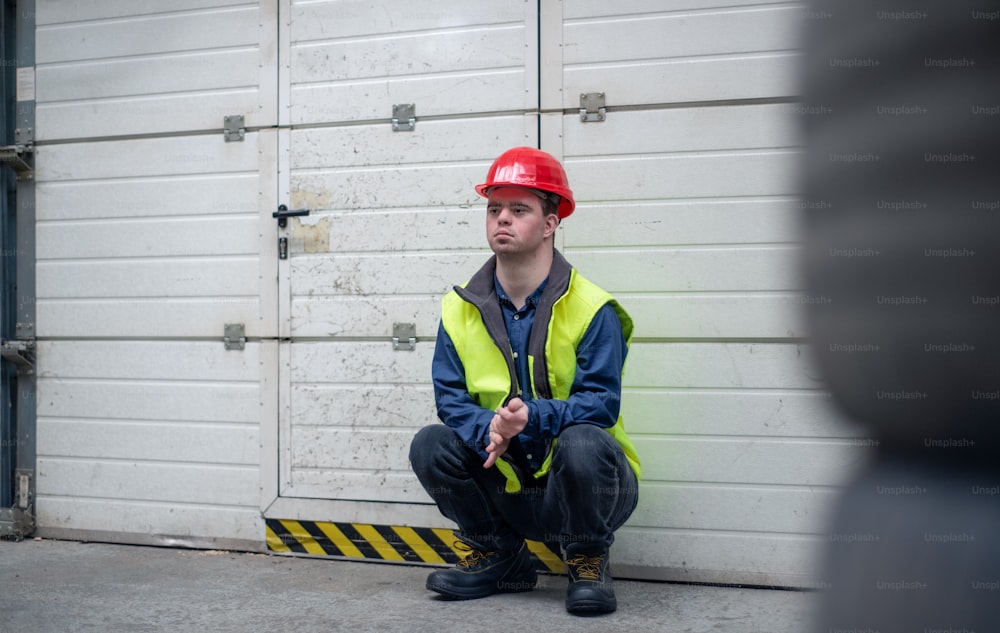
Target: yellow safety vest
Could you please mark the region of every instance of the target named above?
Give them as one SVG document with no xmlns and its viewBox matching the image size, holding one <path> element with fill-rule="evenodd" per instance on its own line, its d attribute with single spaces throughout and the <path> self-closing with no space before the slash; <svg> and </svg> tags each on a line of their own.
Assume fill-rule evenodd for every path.
<svg viewBox="0 0 1000 633">
<path fill-rule="evenodd" d="M 607 303 L 617 311 L 627 346 L 631 341 L 634 323 L 622 306 L 608 293 L 582 276 L 556 251 L 548 282 L 537 307 L 528 346 L 528 360 L 533 398 L 568 399 L 576 371 L 576 349 L 597 313 Z M 465 369 L 466 387 L 473 399 L 482 407 L 495 411 L 516 395 L 516 372 L 510 345 L 494 286 L 495 258 L 491 258 L 470 281 L 448 293 L 442 300 L 442 323 L 452 342 Z M 635 446 L 625 432 L 620 414 L 616 424 L 606 429 L 619 444 L 637 477 L 642 474 Z M 521 482 L 511 464 L 501 457 L 495 464 L 506 478 L 506 493 L 521 491 Z M 550 470 L 556 437 L 538 471 L 532 474 L 536 479 L 544 476 Z"/>
</svg>

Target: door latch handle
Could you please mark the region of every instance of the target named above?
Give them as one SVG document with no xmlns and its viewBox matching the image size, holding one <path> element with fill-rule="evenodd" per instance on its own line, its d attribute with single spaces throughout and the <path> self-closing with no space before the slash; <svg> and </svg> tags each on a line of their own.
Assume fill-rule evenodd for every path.
<svg viewBox="0 0 1000 633">
<path fill-rule="evenodd" d="M 272 213 L 272 218 L 277 218 L 279 227 L 284 228 L 287 226 L 287 217 L 306 216 L 310 214 L 310 209 L 301 209 L 289 210 L 285 204 L 279 205 L 278 210 Z"/>
<path fill-rule="evenodd" d="M 272 213 L 272 217 L 277 219 L 278 225 L 281 229 L 287 227 L 288 217 L 306 216 L 310 214 L 310 209 L 301 209 L 289 210 L 285 204 L 280 204 L 277 211 Z M 283 236 L 278 238 L 278 253 L 279 259 L 284 260 L 288 258 L 288 238 Z"/>
</svg>

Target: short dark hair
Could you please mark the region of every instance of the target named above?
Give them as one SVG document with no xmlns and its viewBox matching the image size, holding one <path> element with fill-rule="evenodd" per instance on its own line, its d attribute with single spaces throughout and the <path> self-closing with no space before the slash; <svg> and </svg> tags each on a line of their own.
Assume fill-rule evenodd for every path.
<svg viewBox="0 0 1000 633">
<path fill-rule="evenodd" d="M 541 199 L 543 214 L 546 215 L 558 215 L 558 211 L 561 201 L 559 194 L 550 193 Z"/>
</svg>

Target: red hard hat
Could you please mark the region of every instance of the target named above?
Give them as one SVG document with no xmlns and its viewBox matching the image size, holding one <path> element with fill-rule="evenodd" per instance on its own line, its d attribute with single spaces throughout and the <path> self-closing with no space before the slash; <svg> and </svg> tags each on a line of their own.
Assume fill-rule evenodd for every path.
<svg viewBox="0 0 1000 633">
<path fill-rule="evenodd" d="M 475 187 L 476 193 L 487 198 L 489 189 L 498 186 L 513 186 L 534 189 L 559 195 L 561 199 L 558 209 L 559 219 L 569 216 L 575 208 L 575 204 L 565 171 L 557 159 L 544 151 L 529 147 L 517 147 L 504 152 L 492 164 L 488 172 L 486 182 Z"/>
</svg>

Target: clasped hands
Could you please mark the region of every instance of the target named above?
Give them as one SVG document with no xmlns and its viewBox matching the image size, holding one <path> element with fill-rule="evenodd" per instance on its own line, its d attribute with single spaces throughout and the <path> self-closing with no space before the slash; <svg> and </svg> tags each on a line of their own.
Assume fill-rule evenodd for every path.
<svg viewBox="0 0 1000 633">
<path fill-rule="evenodd" d="M 487 469 L 493 466 L 497 459 L 507 451 L 511 439 L 524 429 L 528 421 L 528 408 L 520 398 L 514 397 L 504 406 L 499 408 L 490 423 L 489 438 L 490 442 L 485 450 L 489 455 L 483 467 Z"/>
</svg>

